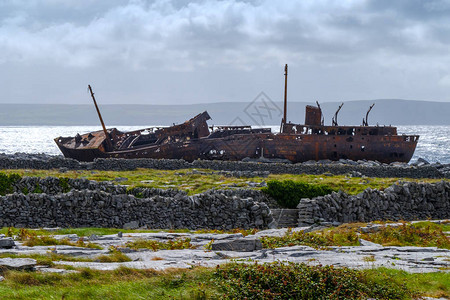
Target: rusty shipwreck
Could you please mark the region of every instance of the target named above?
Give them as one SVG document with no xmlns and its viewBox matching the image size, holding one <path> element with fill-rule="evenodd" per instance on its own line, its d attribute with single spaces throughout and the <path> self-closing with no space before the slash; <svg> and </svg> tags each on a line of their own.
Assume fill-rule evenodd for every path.
<svg viewBox="0 0 450 300">
<path fill-rule="evenodd" d="M 128 132 L 122 132 L 115 128 L 106 130 L 91 87 L 89 88 L 103 128 L 102 130 L 72 137 L 57 137 L 55 141 L 64 156 L 82 161 L 91 161 L 97 158 L 118 158 L 133 159 L 137 158 L 180 159 L 191 161 L 198 159 L 215 160 L 231 160 L 238 161 L 245 158 L 256 159 L 260 158 L 289 160 L 294 163 L 316 160 L 337 160 L 341 159 L 362 160 L 374 160 L 385 163 L 398 162 L 409 162 L 415 150 L 419 136 L 415 135 L 398 135 L 396 126 L 369 126 L 367 118 L 373 104 L 366 115 L 361 126 L 340 126 L 337 122 L 338 113 L 342 105 L 337 110 L 330 127 L 324 124 L 320 106 L 306 106 L 305 124 L 296 124 L 286 121 L 287 101 L 286 91 L 287 87 L 287 64 L 285 70 L 285 83 L 284 112 L 279 134 L 265 128 L 253 128 L 249 126 L 222 126 L 208 127 L 209 115 L 206 111 L 181 124 L 163 128 L 149 128 Z"/>
</svg>

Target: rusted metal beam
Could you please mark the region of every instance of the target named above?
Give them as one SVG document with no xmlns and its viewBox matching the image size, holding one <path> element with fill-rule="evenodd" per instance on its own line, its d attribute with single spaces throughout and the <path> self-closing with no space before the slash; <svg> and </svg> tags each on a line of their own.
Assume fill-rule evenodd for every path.
<svg viewBox="0 0 450 300">
<path fill-rule="evenodd" d="M 361 125 L 365 126 L 368 126 L 368 116 L 373 107 L 374 107 L 375 103 L 373 103 L 369 108 L 366 114 L 365 120 L 363 117 L 363 124 Z"/>
<path fill-rule="evenodd" d="M 95 98 L 94 94 L 90 85 L 88 85 L 88 88 L 90 92 L 92 98 L 97 112 L 102 126 L 105 137 L 106 142 L 109 148 L 110 149 L 112 150 L 113 148 L 110 137 L 107 131 L 104 123 L 99 109 Z"/>
<path fill-rule="evenodd" d="M 332 126 L 338 126 L 337 117 L 339 112 L 344 104 L 345 103 L 341 103 L 341 105 L 340 105 L 335 113 L 335 114 L 332 120 Z"/>
<path fill-rule="evenodd" d="M 285 82 L 284 99 L 284 109 L 283 120 L 283 124 L 286 124 L 287 122 L 287 84 L 288 70 L 288 66 L 286 63 L 285 68 Z"/>
</svg>

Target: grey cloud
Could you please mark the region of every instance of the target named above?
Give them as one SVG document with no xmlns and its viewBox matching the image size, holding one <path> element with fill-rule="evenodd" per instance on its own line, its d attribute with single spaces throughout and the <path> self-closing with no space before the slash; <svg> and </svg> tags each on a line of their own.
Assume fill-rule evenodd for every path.
<svg viewBox="0 0 450 300">
<path fill-rule="evenodd" d="M 259 53 L 260 61 L 271 57 L 275 60 L 291 56 L 303 56 L 319 60 L 324 57 L 340 57 L 345 60 L 357 55 L 364 57 L 378 50 L 414 55 L 441 46 L 448 46 L 449 27 L 433 19 L 427 23 L 415 23 L 420 16 L 436 15 L 446 19 L 443 1 L 368 1 L 365 6 L 359 1 L 340 2 L 330 1 L 193 1 L 131 1 L 125 4 L 121 1 L 72 1 L 62 2 L 47 0 L 34 0 L 21 10 L 18 1 L 9 1 L 2 5 L 2 11 L 11 11 L 7 16 L 3 13 L 3 24 L 0 28 L 0 48 L 6 55 L 2 60 L 15 59 L 19 56 L 21 60 L 45 59 L 82 67 L 107 61 L 112 58 L 118 63 L 135 67 L 153 67 L 148 63 L 158 59 L 173 63 L 166 63 L 167 67 L 181 67 L 185 59 L 190 57 L 198 59 L 204 63 L 227 63 L 240 52 L 243 57 Z"/>
<path fill-rule="evenodd" d="M 260 72 L 255 88 L 249 93 L 251 97 L 261 82 L 266 83 L 265 90 L 277 91 L 265 73 L 274 71 L 287 62 L 306 71 L 302 92 L 308 97 L 321 90 L 323 96 L 333 100 L 333 93 L 321 87 L 327 84 L 342 96 L 357 98 L 369 90 L 368 97 L 411 97 L 415 93 L 421 97 L 444 95 L 450 73 L 446 66 L 450 61 L 448 50 L 450 43 L 450 1 L 384 0 L 348 0 L 344 1 L 322 0 L 256 0 L 252 1 L 220 0 L 179 1 L 175 0 L 83 0 L 27 0 L 0 0 L 0 65 L 5 70 L 13 68 L 25 71 L 28 66 L 32 74 L 52 69 L 52 79 L 58 80 L 58 70 L 79 83 L 84 73 L 100 79 L 102 83 L 124 81 L 133 78 L 133 88 L 147 94 L 146 76 L 154 82 L 155 97 L 163 95 L 163 79 L 154 79 L 159 75 L 170 81 L 173 73 L 187 73 L 178 77 L 193 87 L 191 92 L 187 86 L 173 92 L 178 98 L 202 90 L 204 101 L 219 91 L 222 100 L 240 93 L 231 90 L 230 86 L 247 87 L 232 76 L 251 70 Z M 380 91 L 371 87 L 373 81 L 384 86 Z M 214 80 L 208 70 L 221 72 Z M 424 88 L 407 90 L 412 85 Z M 21 75 L 12 71 L 18 80 Z M 64 87 L 73 85 L 65 82 Z"/>
</svg>

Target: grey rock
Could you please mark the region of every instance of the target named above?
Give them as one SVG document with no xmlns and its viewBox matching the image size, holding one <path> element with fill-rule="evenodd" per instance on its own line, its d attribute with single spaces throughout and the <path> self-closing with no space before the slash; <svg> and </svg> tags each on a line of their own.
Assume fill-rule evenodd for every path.
<svg viewBox="0 0 450 300">
<path fill-rule="evenodd" d="M 241 238 L 243 239 L 238 239 L 231 241 L 222 241 L 214 242 L 211 246 L 211 250 L 216 251 L 229 251 L 248 252 L 262 249 L 262 245 L 260 240 L 259 239 L 251 238 Z"/>
<path fill-rule="evenodd" d="M 7 238 L 0 238 L 0 248 L 10 249 L 11 248 L 15 246 L 15 243 L 13 239 L 9 237 L 5 237 Z"/>
<path fill-rule="evenodd" d="M 15 270 L 32 270 L 37 263 L 35 259 L 25 258 L 0 258 L 0 268 L 4 267 L 3 268 Z"/>
<path fill-rule="evenodd" d="M 368 241 L 363 239 L 359 239 L 359 242 L 360 246 L 371 247 L 383 247 L 382 245 Z"/>
<path fill-rule="evenodd" d="M 139 228 L 139 222 L 137 221 L 133 221 L 126 223 L 123 225 L 123 229 L 135 229 Z"/>
</svg>

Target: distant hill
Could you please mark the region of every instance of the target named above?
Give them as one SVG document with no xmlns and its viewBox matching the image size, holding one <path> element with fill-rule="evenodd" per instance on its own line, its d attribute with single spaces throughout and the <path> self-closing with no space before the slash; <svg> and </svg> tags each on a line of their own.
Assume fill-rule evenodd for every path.
<svg viewBox="0 0 450 300">
<path fill-rule="evenodd" d="M 263 98 L 253 103 L 236 102 L 183 105 L 101 105 L 100 109 L 107 127 L 114 125 L 140 125 L 144 126 L 157 125 L 170 125 L 174 123 L 181 123 L 199 113 L 207 110 L 212 118 L 209 124 L 220 125 L 279 125 L 281 121 L 283 104 L 279 102 L 273 103 Z M 349 101 L 345 103 L 338 116 L 338 124 L 343 125 L 360 125 L 370 105 L 376 103 L 369 117 L 369 124 L 391 125 L 450 125 L 450 103 L 391 99 L 368 101 Z M 0 126 L 59 125 L 95 125 L 100 124 L 94 107 L 89 105 L 58 105 L 36 104 L 0 104 Z M 288 119 L 294 123 L 304 123 L 305 105 L 314 105 L 314 103 L 298 102 L 288 102 Z M 321 104 L 326 124 L 331 124 L 331 119 L 340 102 L 328 102 Z"/>
</svg>

